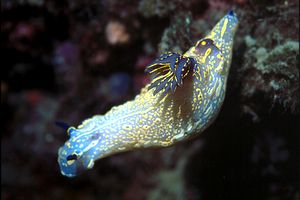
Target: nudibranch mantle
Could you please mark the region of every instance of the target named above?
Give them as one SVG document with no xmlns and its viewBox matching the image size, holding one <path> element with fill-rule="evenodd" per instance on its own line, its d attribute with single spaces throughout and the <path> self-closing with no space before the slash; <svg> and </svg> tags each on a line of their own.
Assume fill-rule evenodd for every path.
<svg viewBox="0 0 300 200">
<path fill-rule="evenodd" d="M 114 107 L 104 115 L 97 115 L 84 121 L 77 128 L 71 127 L 67 130 L 70 138 L 59 150 L 58 155 L 58 160 L 62 174 L 69 177 L 73 177 L 82 171 L 93 167 L 95 160 L 114 154 L 139 148 L 154 147 L 166 147 L 200 133 L 213 122 L 217 115 L 224 100 L 227 78 L 231 62 L 233 39 L 238 22 L 235 14 L 231 11 L 221 19 L 207 36 L 200 40 L 185 53 L 182 55 L 175 53 L 165 53 L 147 67 L 146 71 L 152 75 L 152 81 L 142 89 L 140 94 L 136 96 L 134 100 L 129 101 L 121 105 Z"/>
</svg>

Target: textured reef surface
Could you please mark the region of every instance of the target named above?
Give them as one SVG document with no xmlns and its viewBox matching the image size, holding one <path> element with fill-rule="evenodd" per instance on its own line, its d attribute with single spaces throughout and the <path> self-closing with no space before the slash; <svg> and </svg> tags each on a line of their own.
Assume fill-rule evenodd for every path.
<svg viewBox="0 0 300 200">
<path fill-rule="evenodd" d="M 266 200 L 287 199 L 297 199 L 300 195 L 298 190 L 300 162 L 299 149 L 300 143 L 299 132 L 299 1 L 293 0 L 276 1 L 238 0 L 189 0 L 169 0 L 49 1 L 38 0 L 24 1 L 1 0 L 1 45 L 2 49 L 1 78 L 2 135 L 1 142 L 1 199 L 126 199 L 130 200 L 151 199 L 187 199 L 191 200 L 206 199 L 262 199 Z M 124 153 L 102 159 L 90 170 L 73 179 L 63 177 L 57 164 L 57 151 L 68 137 L 63 131 L 55 126 L 55 121 L 59 120 L 78 125 L 82 120 L 97 114 L 104 114 L 113 106 L 123 103 L 133 98 L 151 79 L 143 70 L 158 56 L 167 51 L 182 53 L 187 51 L 197 39 L 204 37 L 211 29 L 229 10 L 235 10 L 240 22 L 234 41 L 232 61 L 227 84 L 226 97 L 220 114 L 213 125 L 196 138 L 167 148 L 147 149 Z"/>
</svg>

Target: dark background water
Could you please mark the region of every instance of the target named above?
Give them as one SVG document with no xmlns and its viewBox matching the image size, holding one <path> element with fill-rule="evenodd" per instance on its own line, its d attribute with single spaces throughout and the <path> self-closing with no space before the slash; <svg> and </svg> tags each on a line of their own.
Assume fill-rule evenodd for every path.
<svg viewBox="0 0 300 200">
<path fill-rule="evenodd" d="M 1 7 L 1 192 L 2 199 L 168 199 L 253 199 L 260 200 L 299 199 L 300 158 L 299 153 L 299 18 L 298 1 L 212 0 L 169 1 L 163 0 L 119 1 L 115 0 L 89 1 L 49 1 L 43 0 L 21 1 L 1 0 Z M 232 9 L 237 13 L 240 23 L 235 40 L 232 65 L 229 78 L 225 102 L 219 116 L 210 128 L 194 139 L 164 149 L 148 149 L 124 153 L 97 161 L 94 168 L 73 179 L 66 178 L 60 174 L 57 158 L 57 150 L 67 139 L 67 134 L 55 126 L 54 121 L 61 120 L 76 126 L 83 120 L 96 114 L 103 114 L 112 107 L 133 98 L 150 79 L 144 72 L 144 67 L 163 51 L 184 52 L 198 39 L 204 36 L 223 15 Z"/>
</svg>

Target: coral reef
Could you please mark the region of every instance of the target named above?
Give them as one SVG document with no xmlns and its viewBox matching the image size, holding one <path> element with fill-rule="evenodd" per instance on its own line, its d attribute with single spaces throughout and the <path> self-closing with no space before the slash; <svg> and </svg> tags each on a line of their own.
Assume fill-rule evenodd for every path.
<svg viewBox="0 0 300 200">
<path fill-rule="evenodd" d="M 261 93 L 265 94 L 271 107 L 268 109 L 274 109 L 274 107 L 277 103 L 282 112 L 289 112 L 296 114 L 299 110 L 299 68 L 296 67 L 299 66 L 299 42 L 293 41 L 288 41 L 283 44 L 276 47 L 268 52 L 264 47 L 257 47 L 254 43 L 245 53 L 245 60 L 244 67 L 242 72 L 245 77 L 242 81 L 243 88 L 242 89 L 242 94 L 245 98 L 250 99 L 257 94 Z"/>
<path fill-rule="evenodd" d="M 172 1 L 162 0 L 120 1 L 116 0 L 104 1 L 12 1 L 2 0 L 1 5 L 1 44 L 2 50 L 1 85 L 2 132 L 1 145 L 1 199 L 8 199 L 156 199 L 216 199 L 262 199 L 266 200 L 283 199 L 297 199 L 300 195 L 297 189 L 299 181 L 299 81 L 299 0 L 273 1 L 213 0 L 189 1 L 180 0 Z M 237 12 L 240 23 L 235 39 L 234 52 L 224 105 L 215 123 L 201 136 L 187 142 L 163 149 L 149 149 L 121 154 L 98 161 L 94 169 L 75 179 L 67 179 L 61 176 L 57 162 L 57 151 L 67 137 L 63 131 L 54 126 L 54 121 L 61 120 L 75 124 L 95 114 L 105 113 L 110 107 L 133 98 L 147 82 L 149 78 L 144 73 L 144 67 L 163 51 L 183 52 L 191 44 L 210 30 L 217 20 L 232 8 Z M 117 31 L 108 30 L 108 26 L 117 23 Z M 112 41 L 107 35 L 107 31 L 114 36 Z"/>
</svg>

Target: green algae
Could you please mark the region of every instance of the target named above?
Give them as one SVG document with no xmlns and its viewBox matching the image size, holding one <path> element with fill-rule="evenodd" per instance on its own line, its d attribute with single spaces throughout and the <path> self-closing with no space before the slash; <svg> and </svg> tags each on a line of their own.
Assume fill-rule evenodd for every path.
<svg viewBox="0 0 300 200">
<path fill-rule="evenodd" d="M 243 82 L 242 94 L 247 97 L 252 97 L 258 92 L 263 92 L 265 97 L 269 99 L 269 102 L 273 105 L 277 103 L 281 106 L 283 111 L 289 111 L 292 113 L 297 113 L 299 109 L 299 96 L 298 92 L 299 88 L 299 42 L 295 41 L 289 40 L 282 44 L 278 45 L 273 49 L 269 49 L 265 47 L 259 46 L 255 39 L 245 36 L 245 42 L 248 49 L 245 54 L 244 59 L 245 63 L 242 69 L 246 73 Z"/>
<path fill-rule="evenodd" d="M 285 76 L 289 79 L 294 80 L 299 79 L 299 74 L 297 68 L 298 61 L 297 59 L 297 55 L 299 55 L 299 42 L 293 41 L 288 41 L 282 45 L 279 45 L 272 50 L 268 52 L 266 49 L 262 47 L 258 48 L 255 54 L 257 61 L 254 66 L 257 69 L 263 73 L 263 74 L 270 73 L 280 74 Z"/>
<path fill-rule="evenodd" d="M 256 39 L 252 38 L 250 35 L 246 35 L 244 39 L 247 46 L 247 47 L 251 47 L 255 45 L 256 43 Z"/>
</svg>

